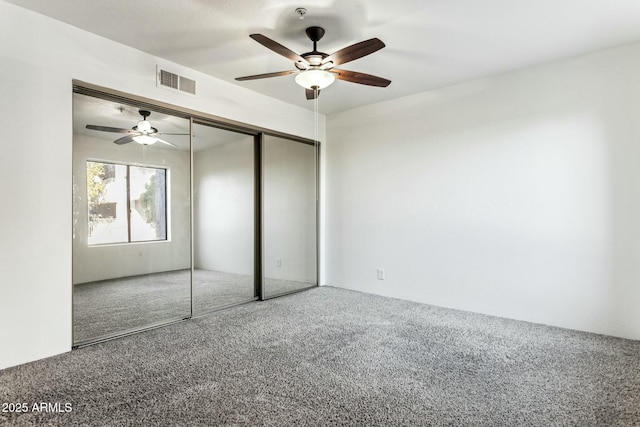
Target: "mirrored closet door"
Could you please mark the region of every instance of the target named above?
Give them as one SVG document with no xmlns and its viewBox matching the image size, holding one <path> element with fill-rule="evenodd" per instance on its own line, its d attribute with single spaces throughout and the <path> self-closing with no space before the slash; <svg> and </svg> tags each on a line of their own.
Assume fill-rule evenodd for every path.
<svg viewBox="0 0 640 427">
<path fill-rule="evenodd" d="M 255 268 L 254 252 L 255 248 L 255 173 L 254 136 L 225 130 L 201 123 L 193 123 L 193 208 L 194 246 L 193 269 L 193 309 L 194 315 L 256 299 L 258 295 L 254 276 Z"/>
<path fill-rule="evenodd" d="M 311 287 L 317 285 L 317 156 L 316 145 L 268 135 L 264 137 L 262 148 L 263 254 L 264 297 L 268 298 Z"/>
<path fill-rule="evenodd" d="M 74 345 L 136 330 L 191 316 L 190 142 L 189 120 L 125 104 L 74 93 L 73 142 L 73 333 Z"/>
<path fill-rule="evenodd" d="M 316 144 L 307 140 L 274 136 L 203 116 L 194 117 L 193 112 L 139 98 L 133 100 L 119 92 L 76 85 L 73 96 L 73 344 L 77 347 L 171 323 L 254 300 L 271 298 L 317 285 L 317 180 L 318 158 Z"/>
</svg>

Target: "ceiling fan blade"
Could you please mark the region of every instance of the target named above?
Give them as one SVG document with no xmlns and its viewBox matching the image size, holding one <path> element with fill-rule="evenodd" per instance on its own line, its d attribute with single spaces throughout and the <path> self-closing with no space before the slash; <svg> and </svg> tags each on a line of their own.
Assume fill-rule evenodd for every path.
<svg viewBox="0 0 640 427">
<path fill-rule="evenodd" d="M 338 69 L 334 69 L 330 72 L 336 74 L 336 78 L 342 80 L 355 83 L 372 86 L 383 87 L 387 87 L 391 82 L 390 80 L 369 74 L 351 71 Z"/>
<path fill-rule="evenodd" d="M 130 129 L 117 128 L 113 127 L 102 126 L 90 125 L 86 125 L 86 129 L 101 131 L 119 133 L 130 133 L 135 132 Z"/>
<path fill-rule="evenodd" d="M 317 91 L 312 89 L 305 89 L 306 99 L 308 100 L 312 100 L 314 99 L 320 95 L 320 90 L 318 89 Z M 317 96 L 316 94 L 317 92 Z"/>
<path fill-rule="evenodd" d="M 161 132 L 157 133 L 154 133 L 154 135 L 189 135 L 189 133 L 170 133 Z"/>
<path fill-rule="evenodd" d="M 266 78 L 283 76 L 288 75 L 295 73 L 297 73 L 297 71 L 293 70 L 287 70 L 289 71 L 285 71 L 269 73 L 248 76 L 235 78 L 235 80 L 240 81 L 252 80 Z"/>
<path fill-rule="evenodd" d="M 168 145 L 175 147 L 177 147 L 176 145 L 172 143 L 157 137 L 158 136 L 154 136 L 157 140 L 157 141 L 165 144 Z"/>
<path fill-rule="evenodd" d="M 332 62 L 334 67 L 360 58 L 375 52 L 385 47 L 385 44 L 377 38 L 373 38 L 368 40 L 357 43 L 344 48 L 326 57 L 322 62 L 323 65 Z"/>
<path fill-rule="evenodd" d="M 275 41 L 261 34 L 251 34 L 250 37 L 259 43 L 271 50 L 295 62 L 303 63 L 308 65 L 308 63 L 303 57 Z"/>
<path fill-rule="evenodd" d="M 128 135 L 113 141 L 115 144 L 122 145 L 129 143 L 133 141 L 133 137 L 139 135 L 137 134 L 133 135 Z"/>
</svg>

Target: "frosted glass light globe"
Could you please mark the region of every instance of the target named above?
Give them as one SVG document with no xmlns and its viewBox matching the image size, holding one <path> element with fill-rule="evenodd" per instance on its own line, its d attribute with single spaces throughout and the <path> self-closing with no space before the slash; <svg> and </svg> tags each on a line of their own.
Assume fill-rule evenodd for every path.
<svg viewBox="0 0 640 427">
<path fill-rule="evenodd" d="M 142 145 L 151 145 L 158 141 L 155 137 L 147 135 L 139 135 L 133 137 L 133 140 L 138 143 Z"/>
<path fill-rule="evenodd" d="M 316 69 L 313 69 L 300 72 L 295 78 L 296 83 L 303 87 L 307 89 L 314 89 L 316 86 L 318 89 L 322 89 L 332 84 L 335 80 L 335 76 L 331 73 L 327 71 Z"/>
</svg>

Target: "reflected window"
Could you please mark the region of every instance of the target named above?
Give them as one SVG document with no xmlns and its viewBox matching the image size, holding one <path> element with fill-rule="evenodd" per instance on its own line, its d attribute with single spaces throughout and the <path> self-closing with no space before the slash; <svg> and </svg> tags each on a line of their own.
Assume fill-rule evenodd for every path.
<svg viewBox="0 0 640 427">
<path fill-rule="evenodd" d="M 167 240 L 167 170 L 162 168 L 149 167 L 91 161 L 87 161 L 88 239 L 88 245 Z"/>
</svg>

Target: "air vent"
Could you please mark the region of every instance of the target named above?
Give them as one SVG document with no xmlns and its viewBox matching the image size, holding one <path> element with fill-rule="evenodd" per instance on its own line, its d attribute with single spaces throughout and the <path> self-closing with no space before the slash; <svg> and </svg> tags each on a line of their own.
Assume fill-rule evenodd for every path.
<svg viewBox="0 0 640 427">
<path fill-rule="evenodd" d="M 160 85 L 176 89 L 178 89 L 178 85 L 179 77 L 178 75 L 164 70 L 160 70 L 159 83 Z"/>
<path fill-rule="evenodd" d="M 195 95 L 196 91 L 196 82 L 193 80 L 165 70 L 163 70 L 158 67 L 157 78 L 157 85 L 163 87 L 174 89 L 189 93 Z"/>
<path fill-rule="evenodd" d="M 179 76 L 179 90 L 181 90 L 195 95 L 196 83 L 195 81 L 182 76 Z"/>
</svg>

